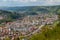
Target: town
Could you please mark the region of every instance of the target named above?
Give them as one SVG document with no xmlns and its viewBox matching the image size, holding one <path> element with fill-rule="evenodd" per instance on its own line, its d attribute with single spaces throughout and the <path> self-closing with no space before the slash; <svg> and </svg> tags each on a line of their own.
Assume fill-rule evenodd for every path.
<svg viewBox="0 0 60 40">
<path fill-rule="evenodd" d="M 30 15 L 26 16 L 22 19 L 18 19 L 18 20 L 12 22 L 2 23 L 0 23 L 4 26 L 0 26 L 0 40 L 4 40 L 4 38 L 8 37 L 12 40 L 14 40 L 14 38 L 18 38 L 20 36 L 29 36 L 34 34 L 40 32 L 42 26 L 43 27 L 45 25 L 51 25 L 58 19 L 58 15 L 54 14 L 50 15 L 51 14 L 40 14 L 36 15 Z M 1 16 L 0 20 L 3 19 Z"/>
</svg>

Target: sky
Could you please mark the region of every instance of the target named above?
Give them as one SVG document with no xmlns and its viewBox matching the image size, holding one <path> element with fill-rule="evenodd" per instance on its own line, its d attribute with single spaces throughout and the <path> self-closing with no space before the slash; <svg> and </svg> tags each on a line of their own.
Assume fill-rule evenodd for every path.
<svg viewBox="0 0 60 40">
<path fill-rule="evenodd" d="M 60 0 L 0 0 L 0 7 L 5 6 L 9 6 L 7 7 L 14 6 L 45 6 L 56 5 L 60 5 Z"/>
</svg>

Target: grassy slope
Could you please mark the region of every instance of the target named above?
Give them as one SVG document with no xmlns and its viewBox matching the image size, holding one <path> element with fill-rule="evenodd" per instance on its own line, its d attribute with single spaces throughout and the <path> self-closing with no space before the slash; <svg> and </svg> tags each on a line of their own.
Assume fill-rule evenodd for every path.
<svg viewBox="0 0 60 40">
<path fill-rule="evenodd" d="M 46 25 L 46 26 L 42 28 L 42 33 L 37 34 L 32 36 L 30 40 L 60 40 L 60 23 L 57 24 L 56 22 L 53 26 L 53 29 L 48 28 L 52 26 L 50 26 Z"/>
</svg>

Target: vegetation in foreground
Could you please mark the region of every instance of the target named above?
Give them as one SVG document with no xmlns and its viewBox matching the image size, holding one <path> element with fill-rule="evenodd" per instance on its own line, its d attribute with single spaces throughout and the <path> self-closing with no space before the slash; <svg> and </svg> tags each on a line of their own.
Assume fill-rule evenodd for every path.
<svg viewBox="0 0 60 40">
<path fill-rule="evenodd" d="M 47 25 L 42 28 L 42 32 L 38 34 L 33 35 L 30 40 L 60 40 L 60 21 L 58 24 L 56 23 L 52 26 L 54 27 L 52 27 L 48 25 Z"/>
</svg>

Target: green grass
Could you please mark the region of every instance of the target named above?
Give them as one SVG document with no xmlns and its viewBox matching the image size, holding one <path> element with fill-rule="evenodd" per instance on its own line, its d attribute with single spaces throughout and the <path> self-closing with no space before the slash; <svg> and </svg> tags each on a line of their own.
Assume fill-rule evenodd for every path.
<svg viewBox="0 0 60 40">
<path fill-rule="evenodd" d="M 52 27 L 54 27 L 53 30 L 49 29 L 49 26 L 46 26 L 42 28 L 42 33 L 36 34 L 32 36 L 30 40 L 60 40 L 60 21 L 59 23 L 57 22 L 56 21 Z"/>
</svg>

